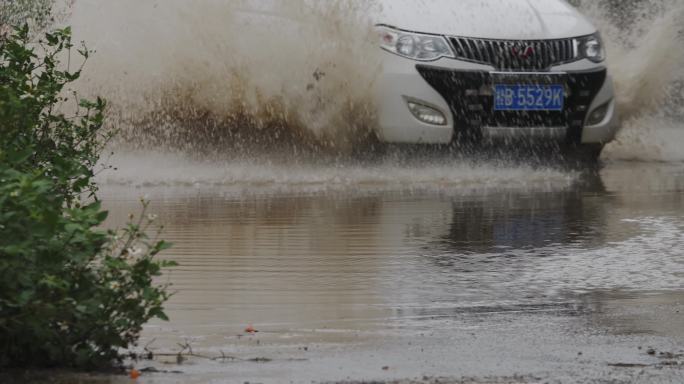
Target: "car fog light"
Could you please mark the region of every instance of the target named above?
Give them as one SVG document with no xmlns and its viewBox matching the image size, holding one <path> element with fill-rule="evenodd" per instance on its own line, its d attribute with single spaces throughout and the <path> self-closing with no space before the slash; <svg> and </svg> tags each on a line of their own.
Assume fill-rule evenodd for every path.
<svg viewBox="0 0 684 384">
<path fill-rule="evenodd" d="M 447 124 L 447 120 L 445 115 L 440 111 L 438 109 L 414 102 L 415 101 L 407 101 L 409 109 L 414 116 L 415 117 L 422 122 L 433 125 L 440 125 L 442 126 Z"/>
<path fill-rule="evenodd" d="M 610 105 L 610 102 L 604 104 L 593 110 L 589 116 L 587 123 L 589 125 L 595 125 L 599 124 L 604 120 L 608 113 Z"/>
</svg>

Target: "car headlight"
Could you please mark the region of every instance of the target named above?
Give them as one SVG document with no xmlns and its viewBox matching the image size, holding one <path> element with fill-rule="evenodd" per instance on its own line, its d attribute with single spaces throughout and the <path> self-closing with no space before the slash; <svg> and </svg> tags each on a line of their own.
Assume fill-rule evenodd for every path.
<svg viewBox="0 0 684 384">
<path fill-rule="evenodd" d="M 597 63 L 603 62 L 606 58 L 605 48 L 602 40 L 600 34 L 597 34 L 586 37 L 579 39 L 579 54 L 581 58 L 585 58 Z"/>
<path fill-rule="evenodd" d="M 382 26 L 378 28 L 381 47 L 385 50 L 398 55 L 415 60 L 422 61 L 433 61 L 443 57 L 449 57 L 453 58 L 454 54 L 447 40 L 442 36 L 422 34 L 404 31 Z"/>
</svg>

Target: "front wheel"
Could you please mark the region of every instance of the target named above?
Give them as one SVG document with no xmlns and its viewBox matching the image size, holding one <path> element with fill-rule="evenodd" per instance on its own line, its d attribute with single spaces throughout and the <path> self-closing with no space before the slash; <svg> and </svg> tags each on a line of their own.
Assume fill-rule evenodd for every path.
<svg viewBox="0 0 684 384">
<path fill-rule="evenodd" d="M 563 154 L 566 160 L 573 162 L 577 162 L 587 164 L 597 164 L 605 146 L 604 144 L 577 144 L 575 145 L 569 145 L 563 148 Z"/>
</svg>

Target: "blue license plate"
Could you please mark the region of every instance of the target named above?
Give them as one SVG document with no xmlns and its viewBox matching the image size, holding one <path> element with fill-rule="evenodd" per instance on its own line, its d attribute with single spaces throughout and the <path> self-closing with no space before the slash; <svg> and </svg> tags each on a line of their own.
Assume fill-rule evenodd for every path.
<svg viewBox="0 0 684 384">
<path fill-rule="evenodd" d="M 563 85 L 495 85 L 495 104 L 494 109 L 497 111 L 562 111 L 564 108 L 565 95 Z"/>
</svg>

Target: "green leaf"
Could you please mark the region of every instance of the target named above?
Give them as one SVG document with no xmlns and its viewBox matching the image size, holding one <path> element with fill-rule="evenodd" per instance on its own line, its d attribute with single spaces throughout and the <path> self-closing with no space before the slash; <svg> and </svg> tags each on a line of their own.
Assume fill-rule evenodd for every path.
<svg viewBox="0 0 684 384">
<path fill-rule="evenodd" d="M 119 351 L 137 341 L 143 325 L 152 317 L 168 320 L 162 306 L 170 296 L 167 285 L 158 285 L 155 278 L 165 268 L 175 266 L 174 262 L 154 260 L 154 254 L 168 249 L 172 244 L 162 241 L 152 244 L 152 249 L 134 257 L 120 248 L 147 250 L 150 244 L 144 227 L 131 223 L 120 231 L 99 228 L 108 216 L 97 196 L 94 168 L 111 133 L 102 131 L 107 101 L 101 98 L 80 100 L 75 116 L 65 116 L 63 105 L 81 71 L 72 72 L 59 60 L 68 57 L 72 48 L 70 27 L 43 35 L 41 44 L 36 44 L 26 24 L 15 29 L 13 35 L 0 42 L 0 293 L 0 341 L 0 370 L 9 367 L 16 369 L 32 366 L 89 368 L 108 365 L 120 358 Z M 90 53 L 84 46 L 81 53 L 86 59 Z M 143 203 L 143 216 L 148 203 Z"/>
</svg>

